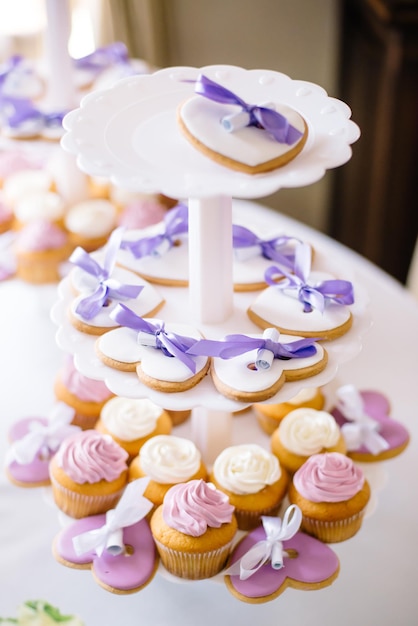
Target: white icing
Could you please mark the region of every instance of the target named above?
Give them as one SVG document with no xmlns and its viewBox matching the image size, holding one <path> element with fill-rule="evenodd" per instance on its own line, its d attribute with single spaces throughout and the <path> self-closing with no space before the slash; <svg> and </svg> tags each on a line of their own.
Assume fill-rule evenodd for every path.
<svg viewBox="0 0 418 626">
<path fill-rule="evenodd" d="M 281 473 L 279 462 L 275 456 L 257 444 L 245 444 L 225 448 L 218 456 L 215 460 L 213 468 L 213 473 L 216 480 L 220 486 L 227 490 L 240 495 L 254 494 L 262 490 L 265 486 L 270 485 L 279 480 Z"/>
<path fill-rule="evenodd" d="M 269 286 L 257 295 L 254 301 L 250 306 L 250 310 L 270 325 L 279 327 L 285 331 L 300 332 L 313 332 L 319 334 L 334 329 L 346 323 L 350 318 L 350 311 L 349 306 L 326 302 L 323 312 L 315 308 L 309 313 L 304 313 L 303 304 L 297 299 L 297 290 L 283 290 L 275 286 Z M 314 286 L 316 282 L 336 278 L 329 274 L 313 272 L 309 278 L 309 284 Z"/>
<path fill-rule="evenodd" d="M 293 358 L 288 360 L 274 359 L 270 368 L 266 370 L 255 370 L 247 366 L 255 362 L 257 351 L 256 349 L 230 359 L 223 359 L 216 357 L 212 359 L 212 367 L 218 379 L 225 385 L 233 390 L 254 393 L 261 392 L 268 389 L 280 379 L 284 371 L 294 371 L 315 365 L 321 362 L 324 356 L 324 350 L 319 344 L 315 343 L 317 353 L 311 357 Z M 284 344 L 298 340 L 301 337 L 280 334 L 280 342 Z M 252 337 L 261 337 L 261 335 L 248 335 Z"/>
<path fill-rule="evenodd" d="M 157 435 L 148 440 L 141 448 L 139 455 L 141 470 L 154 481 L 163 484 L 175 484 L 187 481 L 199 470 L 201 463 L 201 455 L 195 445 L 191 440 L 170 435 Z"/>
<path fill-rule="evenodd" d="M 101 412 L 100 417 L 101 421 L 109 433 L 124 441 L 133 441 L 145 437 L 154 431 L 157 425 L 157 421 L 163 410 L 148 399 L 133 399 L 122 397 L 113 397 L 104 406 Z"/>
<path fill-rule="evenodd" d="M 150 194 L 131 191 L 115 185 L 111 185 L 109 191 L 110 200 L 116 204 L 125 206 L 131 203 L 136 202 L 139 200 L 149 200 L 158 201 L 158 194 Z"/>
<path fill-rule="evenodd" d="M 94 277 L 78 267 L 71 269 L 70 278 L 75 289 L 79 294 L 70 304 L 71 315 L 84 323 L 94 327 L 103 327 L 114 328 L 118 324 L 109 317 L 110 314 L 120 301 L 122 302 L 135 313 L 141 317 L 145 317 L 150 314 L 163 304 L 163 299 L 161 295 L 154 286 L 130 271 L 116 267 L 113 271 L 111 275 L 113 279 L 121 284 L 138 285 L 142 285 L 143 289 L 139 294 L 136 299 L 120 300 L 115 299 L 108 302 L 93 319 L 86 320 L 75 311 L 80 301 L 95 290 L 97 283 Z"/>
<path fill-rule="evenodd" d="M 20 222 L 25 223 L 36 220 L 56 221 L 62 218 L 64 214 L 65 205 L 61 197 L 56 193 L 49 191 L 37 191 L 33 193 L 27 194 L 16 202 L 15 211 L 15 216 Z"/>
<path fill-rule="evenodd" d="M 70 208 L 66 216 L 65 223 L 66 228 L 71 232 L 92 238 L 104 236 L 114 229 L 116 225 L 117 212 L 115 207 L 110 201 L 102 199 L 93 199 L 80 202 Z"/>
<path fill-rule="evenodd" d="M 4 194 L 7 201 L 14 205 L 27 194 L 33 194 L 39 192 L 45 192 L 50 190 L 53 181 L 50 173 L 43 169 L 41 170 L 35 170 L 22 170 L 8 176 L 3 185 Z"/>
<path fill-rule="evenodd" d="M 106 333 L 97 340 L 98 351 L 105 357 L 127 364 L 140 363 L 144 373 L 154 379 L 170 382 L 183 382 L 194 376 L 189 368 L 177 358 L 164 355 L 162 351 L 152 347 L 140 345 L 137 340 L 138 333 L 131 329 L 122 327 Z M 200 333 L 195 329 L 187 325 L 167 323 L 165 327 L 167 332 L 173 332 L 185 336 L 201 339 Z M 208 361 L 207 357 L 191 357 L 196 365 L 196 373 L 204 369 Z"/>
<path fill-rule="evenodd" d="M 175 237 L 179 245 L 173 246 L 162 255 L 151 255 L 136 259 L 130 250 L 119 249 L 117 256 L 118 264 L 139 274 L 151 281 L 161 279 L 186 284 L 189 279 L 189 254 L 188 235 L 184 234 Z M 235 251 L 233 258 L 233 279 L 234 285 L 240 285 L 265 284 L 264 273 L 274 262 L 261 256 L 259 246 L 251 254 Z M 157 224 L 144 229 L 136 229 L 127 231 L 124 235 L 124 241 L 134 241 L 146 237 L 154 236 L 165 231 L 162 221 Z M 280 233 L 272 233 L 267 236 L 271 238 L 280 236 Z"/>
<path fill-rule="evenodd" d="M 319 453 L 324 448 L 330 448 L 336 445 L 340 437 L 340 430 L 333 416 L 325 411 L 320 411 L 309 408 L 300 408 L 292 411 L 286 415 L 280 423 L 279 427 L 279 435 L 282 445 L 290 451 L 301 456 L 308 456 Z"/>
<path fill-rule="evenodd" d="M 268 133 L 262 129 L 254 127 L 246 127 L 234 132 L 227 132 L 221 122 L 223 118 L 240 110 L 239 106 L 220 104 L 201 96 L 195 96 L 181 106 L 180 114 L 182 121 L 193 137 L 212 150 L 234 160 L 253 167 L 284 155 L 297 144 L 291 146 L 277 141 Z M 304 132 L 304 122 L 302 117 L 294 110 L 284 105 L 275 104 L 275 109 L 287 118 L 290 124 L 296 128 L 302 133 Z"/>
</svg>

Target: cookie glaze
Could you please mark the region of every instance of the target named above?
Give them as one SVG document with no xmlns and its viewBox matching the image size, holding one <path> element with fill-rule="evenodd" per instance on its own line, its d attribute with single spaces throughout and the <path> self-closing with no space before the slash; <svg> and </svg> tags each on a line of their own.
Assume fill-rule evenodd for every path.
<svg viewBox="0 0 418 626">
<path fill-rule="evenodd" d="M 129 546 L 128 552 L 118 555 L 113 555 L 105 550 L 99 558 L 94 550 L 88 552 L 78 556 L 73 545 L 73 538 L 85 532 L 100 528 L 105 524 L 106 516 L 102 514 L 80 519 L 66 527 L 55 539 L 53 549 L 56 559 L 65 565 L 72 567 L 84 568 L 90 565 L 94 577 L 99 584 L 110 591 L 126 593 L 137 591 L 152 580 L 157 567 L 157 561 L 155 548 L 148 522 L 144 519 L 131 526 L 123 529 L 123 541 L 125 546 Z"/>
<path fill-rule="evenodd" d="M 225 580 L 228 590 L 241 600 L 248 602 L 267 602 L 277 597 L 288 587 L 310 590 L 330 585 L 338 575 L 339 569 L 339 561 L 337 556 L 327 545 L 304 533 L 298 532 L 291 539 L 283 541 L 283 549 L 292 555 L 284 558 L 284 566 L 280 569 L 273 569 L 270 563 L 266 563 L 255 573 L 245 580 L 240 580 L 239 576 L 226 576 Z M 238 561 L 257 542 L 265 540 L 265 533 L 263 527 L 259 526 L 258 528 L 246 535 L 233 551 L 228 566 Z"/>
<path fill-rule="evenodd" d="M 21 464 L 14 460 L 7 465 L 7 471 L 13 481 L 22 484 L 35 487 L 45 485 L 50 483 L 49 472 L 49 463 L 51 456 L 49 455 L 46 456 L 36 455 L 32 462 L 27 464 Z M 13 425 L 9 433 L 9 437 L 12 442 L 21 440 L 30 430 L 30 426 L 34 421 L 45 427 L 48 423 L 47 418 L 33 417 L 29 417 L 18 421 Z"/>
</svg>

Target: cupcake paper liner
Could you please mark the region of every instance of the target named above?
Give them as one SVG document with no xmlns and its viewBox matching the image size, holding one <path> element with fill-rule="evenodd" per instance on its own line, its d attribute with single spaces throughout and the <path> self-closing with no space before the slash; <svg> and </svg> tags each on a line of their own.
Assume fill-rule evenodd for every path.
<svg viewBox="0 0 418 626">
<path fill-rule="evenodd" d="M 224 567 L 229 555 L 232 545 L 232 541 L 220 548 L 215 550 L 198 553 L 190 553 L 178 551 L 167 547 L 157 540 L 154 539 L 163 565 L 169 573 L 182 578 L 193 580 L 209 578 L 219 573 Z"/>
</svg>

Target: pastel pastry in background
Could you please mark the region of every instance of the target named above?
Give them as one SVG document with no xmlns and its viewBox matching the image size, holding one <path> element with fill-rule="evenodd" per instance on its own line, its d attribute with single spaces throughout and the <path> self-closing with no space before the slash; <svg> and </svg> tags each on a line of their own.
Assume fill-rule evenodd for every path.
<svg viewBox="0 0 418 626">
<path fill-rule="evenodd" d="M 320 410 L 324 407 L 325 402 L 325 398 L 320 388 L 308 387 L 303 389 L 292 398 L 285 402 L 275 404 L 265 403 L 254 403 L 253 408 L 258 422 L 262 429 L 269 435 L 273 433 L 279 425 L 281 421 L 289 412 L 299 408 L 305 407 Z"/>
</svg>

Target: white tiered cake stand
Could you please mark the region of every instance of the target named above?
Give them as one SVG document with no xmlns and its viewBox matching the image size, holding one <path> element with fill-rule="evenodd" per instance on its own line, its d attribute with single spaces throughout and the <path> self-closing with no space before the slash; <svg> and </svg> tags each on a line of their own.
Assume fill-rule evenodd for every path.
<svg viewBox="0 0 418 626">
<path fill-rule="evenodd" d="M 168 68 L 149 75 L 134 76 L 120 81 L 111 89 L 90 94 L 83 99 L 80 107 L 64 117 L 64 126 L 67 132 L 62 139 L 63 149 L 77 156 L 78 168 L 91 175 L 109 178 L 116 185 L 132 190 L 150 193 L 160 192 L 170 197 L 189 200 L 189 288 L 162 287 L 165 303 L 161 316 L 167 321 L 188 323 L 197 327 L 207 336 L 220 339 L 229 332 L 261 332 L 247 317 L 246 311 L 255 293 L 233 293 L 232 223 L 244 208 L 238 200 L 265 196 L 283 187 L 297 187 L 314 183 L 322 177 L 327 169 L 344 164 L 351 156 L 351 144 L 359 138 L 359 129 L 350 119 L 351 111 L 347 105 L 328 96 L 322 88 L 307 82 L 292 80 L 284 74 L 265 70 L 248 70 L 231 66 L 209 66 L 201 69 L 185 67 Z M 249 175 L 227 169 L 199 153 L 181 134 L 176 121 L 176 110 L 179 104 L 194 94 L 193 82 L 201 72 L 250 102 L 280 102 L 298 111 L 306 121 L 309 133 L 305 147 L 295 160 L 280 169 L 265 174 Z M 174 410 L 192 409 L 197 439 L 202 442 L 202 433 L 216 432 L 223 447 L 228 443 L 228 421 L 232 413 L 246 407 L 219 394 L 208 376 L 196 387 L 186 392 L 166 394 L 149 389 L 140 383 L 135 373 L 120 372 L 106 366 L 97 358 L 94 348 L 95 338 L 75 331 L 67 320 L 66 311 L 71 295 L 67 278 L 59 286 L 59 300 L 51 313 L 58 326 L 57 341 L 62 349 L 73 354 L 77 368 L 86 376 L 104 381 L 114 394 L 131 397 L 148 397 L 161 406 Z M 365 296 L 356 283 L 356 302 L 353 307 L 354 323 L 349 332 L 339 339 L 327 343 L 328 365 L 322 373 L 305 380 L 285 384 L 271 402 L 282 402 L 290 399 L 306 386 L 322 386 L 333 379 L 340 363 L 354 357 L 361 350 L 362 336 L 369 326 Z M 206 451 L 206 460 L 210 462 L 216 450 Z M 319 250 L 314 262 L 320 262 L 321 255 Z M 350 280 L 346 272 L 340 275 Z"/>
</svg>

